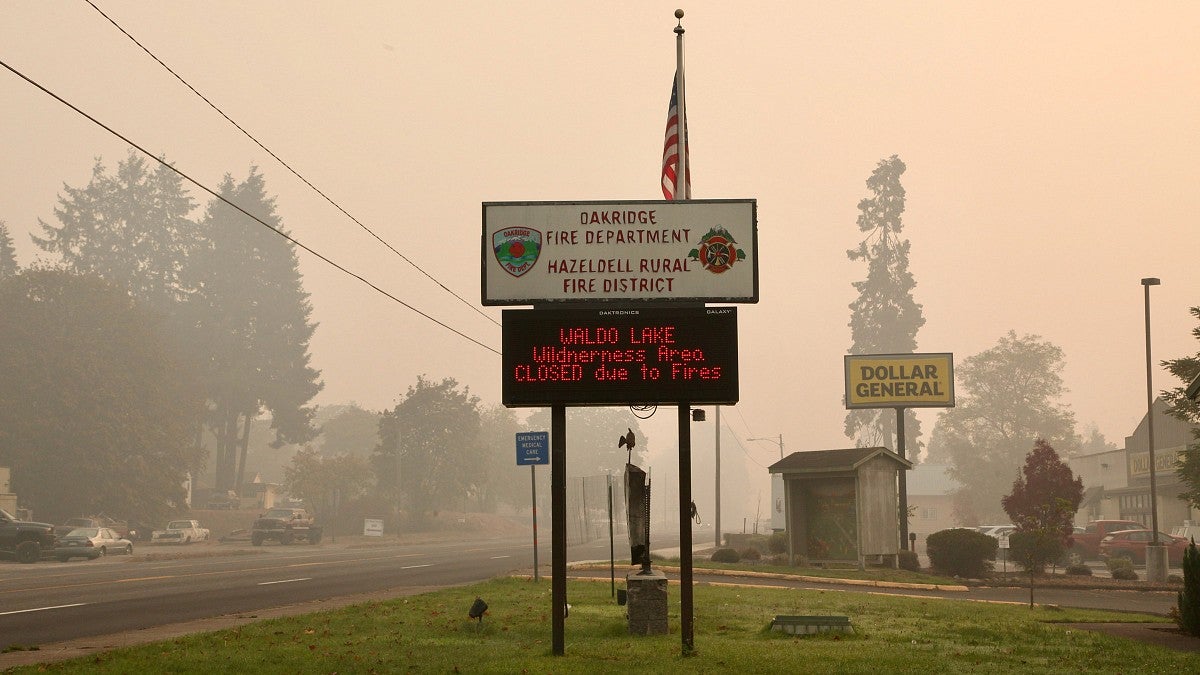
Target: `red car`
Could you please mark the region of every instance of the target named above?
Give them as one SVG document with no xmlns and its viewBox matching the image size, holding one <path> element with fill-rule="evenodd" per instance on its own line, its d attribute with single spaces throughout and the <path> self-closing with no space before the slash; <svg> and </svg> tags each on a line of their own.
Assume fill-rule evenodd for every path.
<svg viewBox="0 0 1200 675">
<path fill-rule="evenodd" d="M 1135 529 L 1116 532 L 1104 538 L 1099 545 L 1099 554 L 1101 558 L 1120 557 L 1128 558 L 1138 563 L 1145 563 L 1145 547 L 1152 541 L 1153 531 L 1146 529 Z M 1177 565 L 1181 563 L 1184 552 L 1190 543 L 1187 539 L 1159 532 L 1159 542 L 1167 547 L 1169 564 Z"/>
</svg>

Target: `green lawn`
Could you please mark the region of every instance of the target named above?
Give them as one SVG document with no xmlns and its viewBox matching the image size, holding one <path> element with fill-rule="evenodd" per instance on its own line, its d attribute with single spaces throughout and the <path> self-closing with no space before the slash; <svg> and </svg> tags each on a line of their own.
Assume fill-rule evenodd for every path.
<svg viewBox="0 0 1200 675">
<path fill-rule="evenodd" d="M 695 587 L 695 654 L 683 658 L 679 630 L 679 588 L 670 586 L 670 635 L 636 638 L 627 635 L 623 609 L 610 596 L 609 582 L 570 581 L 564 657 L 551 656 L 550 583 L 506 578 L 422 595 L 360 605 L 339 610 L 260 622 L 245 627 L 98 654 L 91 657 L 36 668 L 60 672 L 181 673 L 287 673 L 464 672 L 502 673 L 837 672 L 841 673 L 948 672 L 1056 673 L 1067 672 L 1195 672 L 1195 656 L 1055 625 L 1067 621 L 1164 621 L 1159 617 L 1086 610 L 1064 610 L 950 600 L 903 598 L 845 592 L 703 586 Z M 765 630 L 775 614 L 829 614 L 850 616 L 856 634 L 791 637 Z M 491 606 L 481 625 L 467 618 L 468 609 L 477 594 Z"/>
</svg>

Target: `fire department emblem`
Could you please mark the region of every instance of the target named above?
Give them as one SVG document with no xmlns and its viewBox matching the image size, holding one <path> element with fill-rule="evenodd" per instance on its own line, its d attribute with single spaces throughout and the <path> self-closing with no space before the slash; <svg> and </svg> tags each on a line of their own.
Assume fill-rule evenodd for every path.
<svg viewBox="0 0 1200 675">
<path fill-rule="evenodd" d="M 738 261 L 744 260 L 746 256 L 745 251 L 738 247 L 731 234 L 725 228 L 718 226 L 707 232 L 701 240 L 699 247 L 690 251 L 688 255 L 690 259 L 699 261 L 702 267 L 712 273 L 719 274 L 729 269 Z"/>
<path fill-rule="evenodd" d="M 535 229 L 524 227 L 513 227 L 498 231 L 493 234 L 493 251 L 497 261 L 504 270 L 515 277 L 520 277 L 532 269 L 540 254 L 542 241 L 542 233 Z"/>
</svg>

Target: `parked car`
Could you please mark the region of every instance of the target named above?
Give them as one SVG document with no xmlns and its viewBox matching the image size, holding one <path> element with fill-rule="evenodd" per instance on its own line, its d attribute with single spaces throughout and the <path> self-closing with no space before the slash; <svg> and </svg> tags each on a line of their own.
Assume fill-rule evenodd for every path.
<svg viewBox="0 0 1200 675">
<path fill-rule="evenodd" d="M 1189 540 L 1195 539 L 1200 540 L 1200 525 L 1186 520 L 1185 523 L 1172 529 L 1171 535 Z"/>
<path fill-rule="evenodd" d="M 197 520 L 175 520 L 169 522 L 165 530 L 154 530 L 151 539 L 152 543 L 164 543 L 187 544 L 198 541 L 208 541 L 211 532 L 206 528 L 201 527 Z"/>
<path fill-rule="evenodd" d="M 132 539 L 136 537 L 136 532 L 131 530 L 127 522 L 115 519 L 102 514 L 97 516 L 72 518 L 68 519 L 61 525 L 55 527 L 55 534 L 60 537 L 69 534 L 72 530 L 80 528 L 93 528 L 106 527 L 115 531 L 120 537 Z"/>
<path fill-rule="evenodd" d="M 1099 554 L 1101 558 L 1127 558 L 1140 564 L 1145 562 L 1146 554 L 1146 546 L 1153 540 L 1153 531 L 1146 529 L 1135 529 L 1115 532 L 1105 537 L 1099 546 Z M 1186 539 L 1159 532 L 1159 541 L 1167 547 L 1168 559 L 1171 564 L 1181 564 L 1183 554 L 1190 542 Z"/>
<path fill-rule="evenodd" d="M 123 554 L 132 555 L 133 545 L 131 541 L 121 536 L 111 528 L 103 527 L 85 527 L 76 529 L 59 539 L 55 555 L 60 561 L 65 562 L 76 557 L 83 557 L 94 559 L 110 554 Z"/>
<path fill-rule="evenodd" d="M 11 557 L 22 563 L 33 563 L 52 554 L 56 546 L 56 538 L 53 525 L 46 523 L 22 521 L 0 508 L 0 557 Z"/>
<path fill-rule="evenodd" d="M 1104 538 L 1115 532 L 1127 530 L 1144 529 L 1144 527 L 1140 522 L 1128 520 L 1095 520 L 1087 524 L 1082 533 L 1076 533 L 1072 535 L 1072 545 L 1067 549 L 1066 556 L 1069 562 L 1078 563 L 1088 559 L 1093 559 L 1099 557 L 1099 545 Z"/>
</svg>

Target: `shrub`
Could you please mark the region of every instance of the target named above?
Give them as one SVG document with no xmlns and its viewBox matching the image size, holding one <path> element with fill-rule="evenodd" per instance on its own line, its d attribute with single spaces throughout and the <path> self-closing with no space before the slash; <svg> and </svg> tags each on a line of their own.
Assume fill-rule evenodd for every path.
<svg viewBox="0 0 1200 675">
<path fill-rule="evenodd" d="M 1194 539 L 1185 551 L 1182 563 L 1184 588 L 1178 595 L 1178 603 L 1179 617 L 1177 622 L 1182 632 L 1195 636 L 1200 636 L 1200 553 Z"/>
<path fill-rule="evenodd" d="M 1133 563 L 1128 557 L 1120 556 L 1115 556 L 1113 557 L 1109 557 L 1106 561 L 1106 566 L 1110 572 L 1115 572 L 1120 569 L 1133 569 Z"/>
<path fill-rule="evenodd" d="M 740 556 L 736 550 L 732 548 L 719 548 L 714 551 L 710 558 L 712 562 L 727 563 L 735 563 L 740 562 Z"/>
<path fill-rule="evenodd" d="M 1084 564 L 1073 564 L 1065 568 L 1065 574 L 1073 576 L 1092 576 L 1092 572 L 1091 568 Z"/>
<path fill-rule="evenodd" d="M 1120 580 L 1128 580 L 1135 581 L 1139 579 L 1139 578 L 1135 570 L 1131 567 L 1123 567 L 1113 570 L 1112 574 L 1112 578 Z"/>
<path fill-rule="evenodd" d="M 757 548 L 750 547 L 738 552 L 742 561 L 759 561 L 762 557 Z"/>
<path fill-rule="evenodd" d="M 920 564 L 918 555 L 915 551 L 907 550 L 900 550 L 898 556 L 898 564 L 901 569 L 916 572 L 920 572 Z"/>
<path fill-rule="evenodd" d="M 1009 545 L 1008 558 L 1028 571 L 1037 574 L 1042 574 L 1046 565 L 1061 558 L 1064 553 L 1064 547 L 1061 539 L 1054 534 L 1043 531 L 1036 531 L 1030 532 L 1018 530 L 1009 534 Z"/>
<path fill-rule="evenodd" d="M 768 539 L 768 549 L 771 553 L 778 554 L 786 554 L 788 549 L 788 537 L 787 533 L 782 531 L 772 533 Z"/>
<path fill-rule="evenodd" d="M 982 578 L 991 573 L 999 542 L 995 538 L 977 531 L 963 528 L 954 528 L 933 533 L 927 537 L 926 544 L 931 566 L 935 570 L 952 576 L 971 578 Z"/>
</svg>

